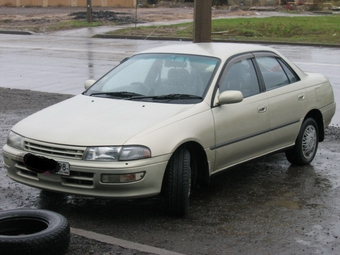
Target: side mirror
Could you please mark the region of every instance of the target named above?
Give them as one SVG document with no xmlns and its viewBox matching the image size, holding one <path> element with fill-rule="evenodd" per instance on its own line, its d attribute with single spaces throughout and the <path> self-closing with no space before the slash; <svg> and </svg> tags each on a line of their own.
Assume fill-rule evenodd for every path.
<svg viewBox="0 0 340 255">
<path fill-rule="evenodd" d="M 242 101 L 243 101 L 243 95 L 241 91 L 231 90 L 227 91 L 225 91 L 221 93 L 218 97 L 218 102 L 220 105 L 227 104 L 231 104 L 238 103 Z"/>
<path fill-rule="evenodd" d="M 96 81 L 97 80 L 86 80 L 84 84 L 84 87 L 86 90 L 93 85 Z"/>
</svg>

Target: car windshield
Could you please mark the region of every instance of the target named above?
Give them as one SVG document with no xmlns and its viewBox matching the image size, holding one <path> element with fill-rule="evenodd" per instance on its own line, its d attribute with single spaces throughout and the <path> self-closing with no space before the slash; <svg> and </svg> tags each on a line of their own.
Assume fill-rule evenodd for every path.
<svg viewBox="0 0 340 255">
<path fill-rule="evenodd" d="M 220 62 L 219 59 L 210 57 L 193 55 L 175 54 L 141 54 L 132 57 L 124 61 L 100 79 L 83 94 L 98 97 L 106 97 L 133 100 L 154 101 L 152 102 L 166 101 L 170 102 L 188 100 L 192 102 L 192 100 L 202 100 L 209 84 Z"/>
</svg>

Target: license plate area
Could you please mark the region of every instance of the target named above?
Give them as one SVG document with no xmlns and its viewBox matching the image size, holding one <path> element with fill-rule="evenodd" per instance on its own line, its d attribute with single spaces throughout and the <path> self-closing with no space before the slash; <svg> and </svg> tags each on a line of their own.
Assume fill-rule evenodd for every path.
<svg viewBox="0 0 340 255">
<path fill-rule="evenodd" d="M 70 174 L 70 166 L 68 162 L 63 162 L 57 161 L 58 165 L 59 163 L 60 168 L 58 172 L 56 172 L 56 174 L 65 176 L 69 176 Z"/>
</svg>

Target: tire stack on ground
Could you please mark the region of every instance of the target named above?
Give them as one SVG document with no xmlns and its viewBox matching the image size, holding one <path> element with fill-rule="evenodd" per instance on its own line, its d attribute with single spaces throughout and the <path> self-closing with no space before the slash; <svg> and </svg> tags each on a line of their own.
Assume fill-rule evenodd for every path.
<svg viewBox="0 0 340 255">
<path fill-rule="evenodd" d="M 1 254 L 12 255 L 17 255 L 21 254 L 30 255 L 41 255 L 45 254 L 56 255 L 60 255 L 65 254 L 70 242 L 70 227 L 68 222 L 65 217 L 57 213 L 51 211 L 38 209 L 14 209 L 0 212 L 0 248 Z"/>
</svg>

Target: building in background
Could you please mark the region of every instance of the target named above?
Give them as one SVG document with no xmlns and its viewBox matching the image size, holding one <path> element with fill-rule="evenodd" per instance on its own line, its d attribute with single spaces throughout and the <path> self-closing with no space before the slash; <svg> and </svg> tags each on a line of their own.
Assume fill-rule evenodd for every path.
<svg viewBox="0 0 340 255">
<path fill-rule="evenodd" d="M 56 7 L 61 6 L 82 7 L 86 7 L 87 5 L 87 0 L 0 0 L 0 6 L 7 6 L 20 7 L 24 6 L 29 7 L 27 6 L 38 7 Z M 135 7 L 136 5 L 137 0 L 92 0 L 92 6 L 113 7 Z"/>
</svg>

